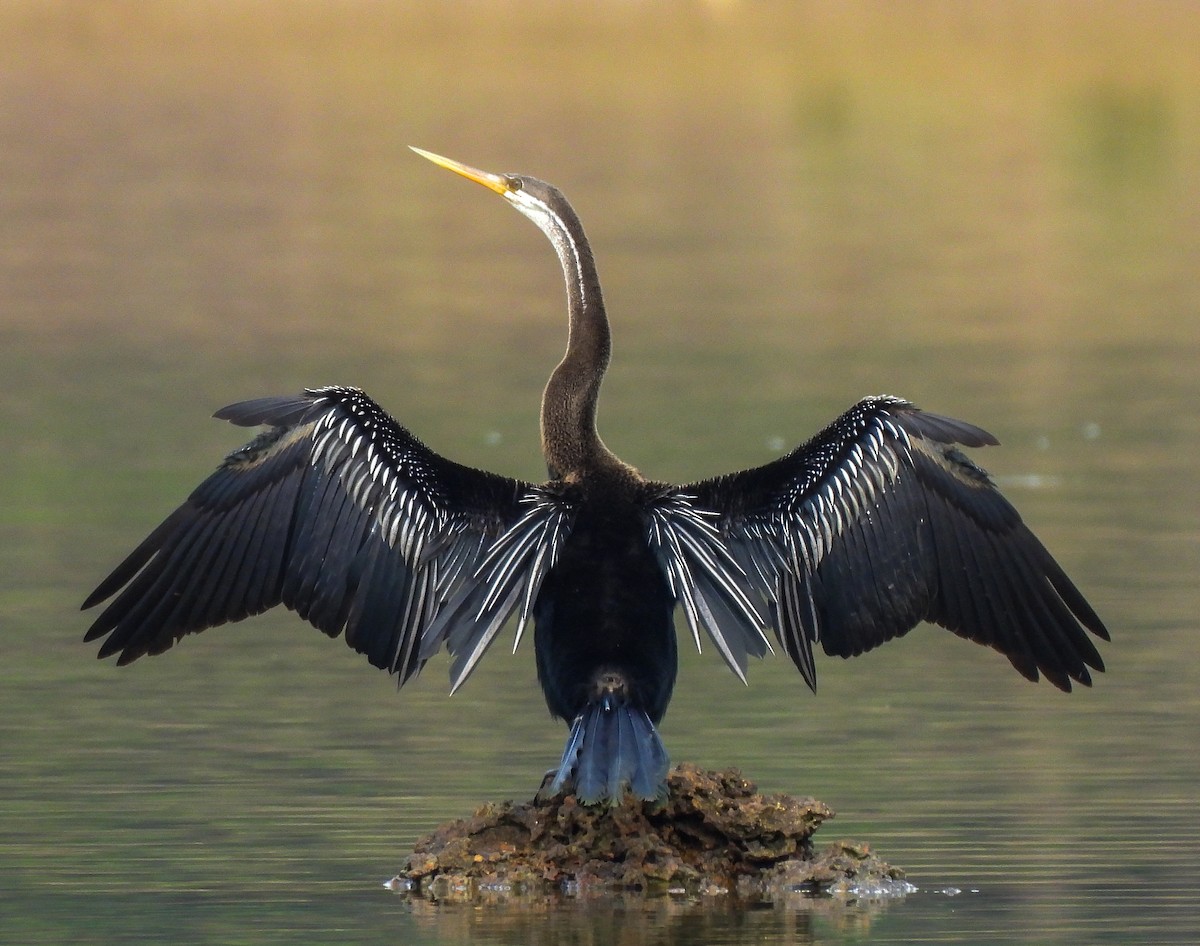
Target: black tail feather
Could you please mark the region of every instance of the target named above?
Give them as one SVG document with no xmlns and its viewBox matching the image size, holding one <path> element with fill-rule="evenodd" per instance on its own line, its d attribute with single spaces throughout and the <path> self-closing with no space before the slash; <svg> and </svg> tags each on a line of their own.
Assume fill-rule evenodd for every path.
<svg viewBox="0 0 1200 946">
<path fill-rule="evenodd" d="M 626 788 L 639 798 L 653 800 L 665 797 L 669 759 L 655 727 L 645 711 L 630 705 L 617 694 L 605 693 L 574 719 L 563 755 L 546 792 L 553 795 L 570 790 L 585 804 L 619 804 Z"/>
</svg>

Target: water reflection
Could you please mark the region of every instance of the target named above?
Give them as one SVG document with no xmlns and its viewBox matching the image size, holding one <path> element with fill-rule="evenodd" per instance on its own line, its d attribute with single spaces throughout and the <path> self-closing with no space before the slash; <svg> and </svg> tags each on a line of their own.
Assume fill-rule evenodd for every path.
<svg viewBox="0 0 1200 946">
<path fill-rule="evenodd" d="M 650 944 L 654 946 L 699 943 L 814 943 L 820 934 L 859 937 L 869 934 L 873 921 L 887 909 L 886 901 L 858 902 L 797 896 L 775 905 L 748 909 L 718 897 L 697 901 L 618 895 L 567 903 L 554 899 L 515 903 L 503 899 L 486 903 L 484 910 L 467 904 L 450 904 L 416 901 L 412 903 L 413 931 L 446 942 L 549 944 Z"/>
</svg>

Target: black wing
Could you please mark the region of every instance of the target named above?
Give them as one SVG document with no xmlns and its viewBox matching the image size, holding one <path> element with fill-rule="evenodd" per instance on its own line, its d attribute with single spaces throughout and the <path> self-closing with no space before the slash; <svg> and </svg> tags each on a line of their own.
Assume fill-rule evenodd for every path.
<svg viewBox="0 0 1200 946">
<path fill-rule="evenodd" d="M 856 656 L 928 620 L 1003 653 L 1020 673 L 1034 681 L 1042 674 L 1057 687 L 1070 691 L 1072 681 L 1090 686 L 1089 668 L 1102 672 L 1103 663 L 1087 631 L 1107 641 L 1109 632 L 1079 591 L 983 471 L 954 445 L 974 447 L 998 443 L 991 435 L 975 426 L 920 410 L 899 398 L 875 397 L 862 400 L 807 443 L 781 459 L 761 467 L 679 488 L 699 510 L 708 512 L 738 564 L 737 582 L 754 587 L 769 606 L 778 638 L 811 687 L 815 687 L 814 641 L 830 655 Z M 734 636 L 750 639 L 749 621 L 743 619 Z"/>
<path fill-rule="evenodd" d="M 84 609 L 116 595 L 87 632 L 85 641 L 107 636 L 98 656 L 119 655 L 119 664 L 166 650 L 186 634 L 256 614 L 282 603 L 332 637 L 344 632 L 347 643 L 376 666 L 408 678 L 446 641 L 457 658 L 452 673 L 457 687 L 507 618 L 520 606 L 523 618 L 570 525 L 570 511 L 530 484 L 455 464 L 431 451 L 357 388 L 327 387 L 296 397 L 275 397 L 237 403 L 215 414 L 240 426 L 268 425 L 269 429 L 235 452 L 117 567 L 84 602 Z"/>
</svg>

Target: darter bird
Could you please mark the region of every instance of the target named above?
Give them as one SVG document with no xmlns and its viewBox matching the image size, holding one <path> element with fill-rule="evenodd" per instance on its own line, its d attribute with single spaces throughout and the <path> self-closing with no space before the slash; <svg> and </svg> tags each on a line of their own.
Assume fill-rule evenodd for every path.
<svg viewBox="0 0 1200 946">
<path fill-rule="evenodd" d="M 359 389 L 334 386 L 232 404 L 214 415 L 241 426 L 267 428 L 232 454 L 94 590 L 84 608 L 112 598 L 85 635 L 122 664 L 169 649 L 182 636 L 284 605 L 405 682 L 444 647 L 451 654 L 451 693 L 459 689 L 509 618 L 516 618 L 516 641 L 532 617 L 537 673 L 550 713 L 570 725 L 566 748 L 542 787 L 548 793 L 574 792 L 583 803 L 617 803 L 627 790 L 649 800 L 664 794 L 669 760 L 656 728 L 667 710 L 678 669 L 674 612 L 680 608 L 698 648 L 704 633 L 743 683 L 749 659 L 772 651 L 769 631 L 815 690 L 815 647 L 842 658 L 861 654 L 927 621 L 1001 652 L 1023 676 L 1068 690 L 1104 667 L 1088 632 L 1107 641 L 1106 626 L 987 475 L 959 449 L 998 443 L 984 430 L 885 395 L 862 399 L 806 443 L 766 465 L 681 486 L 649 480 L 606 448 L 596 429 L 597 400 L 610 356 L 610 330 L 594 259 L 578 216 L 559 189 L 529 176 L 487 173 L 414 148 L 432 161 L 492 190 L 537 225 L 552 243 L 564 271 L 568 307 L 568 344 L 542 395 L 541 434 L 548 479 L 535 484 L 463 466 L 433 452 Z"/>
</svg>

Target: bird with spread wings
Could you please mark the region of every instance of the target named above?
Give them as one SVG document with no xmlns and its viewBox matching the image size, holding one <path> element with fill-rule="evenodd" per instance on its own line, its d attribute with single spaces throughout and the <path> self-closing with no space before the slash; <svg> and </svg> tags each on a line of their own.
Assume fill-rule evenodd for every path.
<svg viewBox="0 0 1200 946">
<path fill-rule="evenodd" d="M 1063 691 L 1104 666 L 1090 635 L 1108 640 L 1102 620 L 984 471 L 960 449 L 997 443 L 982 429 L 885 396 L 864 398 L 802 446 L 766 465 L 682 486 L 654 482 L 614 456 L 595 432 L 595 404 L 610 352 L 609 326 L 590 247 L 575 212 L 557 189 L 534 178 L 485 172 L 420 152 L 501 195 L 548 234 L 563 267 L 568 296 L 569 344 L 542 397 L 542 433 L 549 480 L 531 483 L 463 466 L 433 452 L 359 389 L 335 386 L 232 404 L 215 416 L 263 432 L 234 452 L 94 590 L 84 608 L 111 599 L 85 635 L 122 664 L 167 650 L 183 636 L 283 605 L 405 682 L 444 647 L 451 654 L 451 691 L 460 688 L 507 621 L 515 618 L 517 642 L 532 618 L 538 675 L 550 711 L 571 726 L 566 747 L 544 790 L 575 792 L 585 803 L 617 802 L 627 790 L 650 799 L 663 792 L 669 762 L 657 730 L 671 697 L 678 665 L 673 613 L 680 609 L 698 648 L 705 634 L 734 673 L 745 682 L 749 656 L 764 657 L 776 641 L 815 690 L 817 646 L 830 656 L 855 657 L 928 621 L 1000 652 L 1028 680 L 1046 679 Z"/>
</svg>

